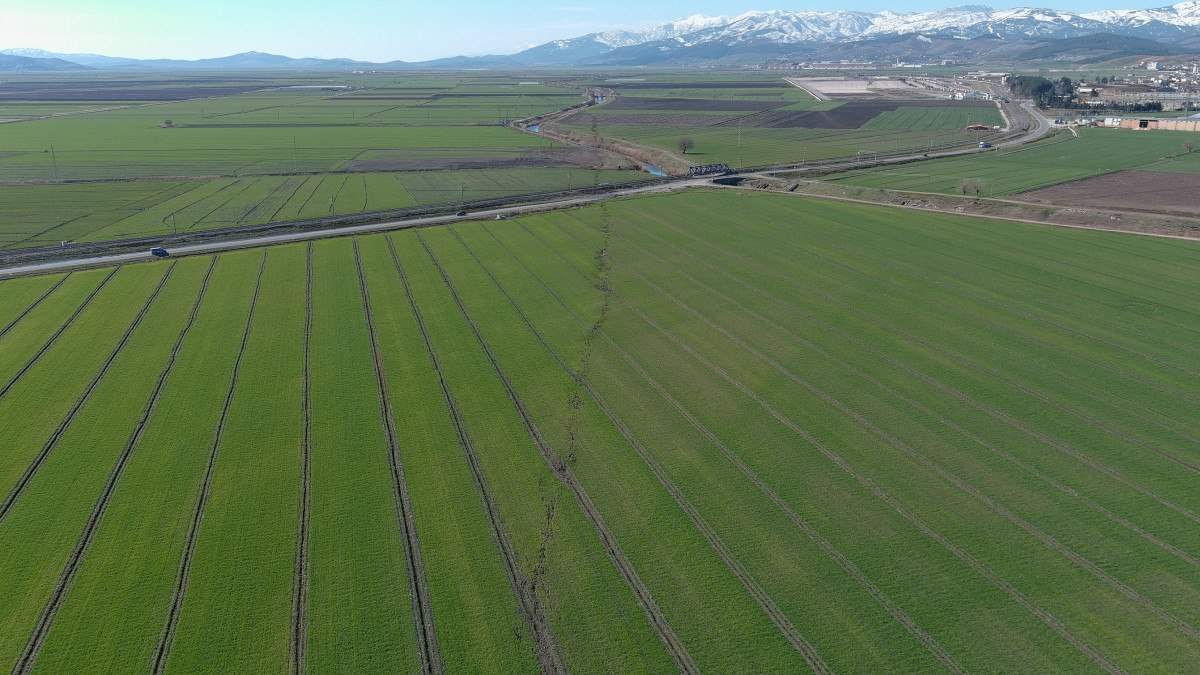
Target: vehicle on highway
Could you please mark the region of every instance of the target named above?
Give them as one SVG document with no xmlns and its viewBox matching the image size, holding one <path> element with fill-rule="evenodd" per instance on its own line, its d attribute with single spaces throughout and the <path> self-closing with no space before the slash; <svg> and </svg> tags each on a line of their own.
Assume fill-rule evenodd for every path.
<svg viewBox="0 0 1200 675">
<path fill-rule="evenodd" d="M 459 217 L 466 216 L 467 212 L 463 210 L 458 211 L 454 214 Z"/>
<path fill-rule="evenodd" d="M 150 250 L 150 252 L 153 256 L 164 258 L 169 256 L 169 252 L 165 248 L 161 247 L 155 247 Z"/>
<path fill-rule="evenodd" d="M 505 220 L 509 219 L 510 216 L 507 214 L 499 214 L 495 216 L 495 220 Z"/>
</svg>

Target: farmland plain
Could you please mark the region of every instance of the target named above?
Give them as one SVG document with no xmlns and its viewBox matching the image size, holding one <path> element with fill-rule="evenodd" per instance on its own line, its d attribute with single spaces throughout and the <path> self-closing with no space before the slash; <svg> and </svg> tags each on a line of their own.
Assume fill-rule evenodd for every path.
<svg viewBox="0 0 1200 675">
<path fill-rule="evenodd" d="M 985 196 L 1004 196 L 1133 168 L 1190 173 L 1197 164 L 1184 143 L 1195 138 L 1193 133 L 1160 131 L 1153 134 L 1121 129 L 1081 128 L 1076 135 L 1065 131 L 1036 143 L 954 158 L 937 159 L 890 167 L 871 168 L 830 175 L 826 179 L 850 185 L 888 189 L 953 193 L 960 192 L 965 179 L 979 186 L 978 194 Z"/>
<path fill-rule="evenodd" d="M 730 190 L 695 190 L 495 222 L 478 222 L 0 282 L 0 404 L 4 503 L 0 512 L 0 663 L 19 672 L 296 670 L 551 672 L 1189 671 L 1200 657 L 1200 424 L 1195 417 L 1200 307 L 1195 243 L 929 214 L 899 219 L 891 209 Z"/>
<path fill-rule="evenodd" d="M 0 148 L 0 249 L 48 246 L 73 241 L 99 241 L 338 216 L 463 203 L 643 179 L 649 177 L 618 156 L 582 148 L 568 148 L 534 134 L 505 127 L 505 122 L 581 103 L 579 85 L 524 83 L 512 76 L 351 75 L 309 76 L 190 80 L 182 75 L 169 88 L 163 81 L 130 75 L 104 80 L 18 76 L 0 86 Z"/>
</svg>

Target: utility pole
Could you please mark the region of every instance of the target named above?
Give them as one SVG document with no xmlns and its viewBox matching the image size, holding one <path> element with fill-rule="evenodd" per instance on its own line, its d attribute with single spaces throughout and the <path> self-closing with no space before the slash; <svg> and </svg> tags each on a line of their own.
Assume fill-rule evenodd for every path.
<svg viewBox="0 0 1200 675">
<path fill-rule="evenodd" d="M 298 155 L 297 140 L 294 136 L 293 141 L 294 168 L 293 173 L 299 173 L 298 166 Z"/>
<path fill-rule="evenodd" d="M 465 202 L 465 183 L 460 182 L 460 205 L 459 203 L 460 211 L 463 207 Z"/>
<path fill-rule="evenodd" d="M 51 145 L 50 150 L 52 158 L 52 162 L 54 179 L 58 181 L 59 175 L 58 168 L 57 166 L 55 150 L 53 145 Z"/>
</svg>

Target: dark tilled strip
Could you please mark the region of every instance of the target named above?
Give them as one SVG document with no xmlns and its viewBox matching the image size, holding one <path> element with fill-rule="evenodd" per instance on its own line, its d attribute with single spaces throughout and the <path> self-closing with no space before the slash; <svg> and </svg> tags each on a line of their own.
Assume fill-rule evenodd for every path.
<svg viewBox="0 0 1200 675">
<path fill-rule="evenodd" d="M 422 672 L 430 673 L 444 672 L 435 626 L 423 555 L 420 545 L 395 424 L 395 419 L 380 351 L 374 315 L 362 265 L 358 240 L 354 238 L 353 243 L 358 280 L 372 349 L 372 356 L 381 406 L 382 420 L 389 448 L 389 462 L 392 473 L 398 520 L 404 544 L 406 568 L 410 589 Z"/>
<path fill-rule="evenodd" d="M 308 602 L 310 575 L 309 549 L 311 502 L 311 470 L 313 447 L 311 341 L 313 317 L 313 245 L 310 241 L 307 248 L 305 302 L 306 310 L 304 337 L 304 389 L 302 406 L 304 419 L 304 430 L 301 450 L 302 460 L 301 487 L 293 592 L 292 627 L 289 670 L 294 675 L 304 671 L 306 663 L 307 642 Z"/>
</svg>

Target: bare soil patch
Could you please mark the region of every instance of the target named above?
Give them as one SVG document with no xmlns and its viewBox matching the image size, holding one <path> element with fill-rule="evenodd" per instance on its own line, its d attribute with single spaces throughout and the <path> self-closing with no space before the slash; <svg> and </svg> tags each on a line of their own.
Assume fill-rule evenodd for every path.
<svg viewBox="0 0 1200 675">
<path fill-rule="evenodd" d="M 738 114 L 724 115 L 670 114 L 642 114 L 638 113 L 594 115 L 587 112 L 581 112 L 560 120 L 565 124 L 589 126 L 594 123 L 600 125 L 676 127 L 678 126 L 697 127 L 716 126 L 723 122 L 731 121 L 743 116 Z"/>
<path fill-rule="evenodd" d="M 1050 187 L 1021 194 L 1022 199 L 1052 204 L 1179 213 L 1200 215 L 1200 201 L 1196 197 L 1200 192 L 1200 175 L 1180 173 L 1125 170 Z"/>
<path fill-rule="evenodd" d="M 991 107 L 993 103 L 985 101 L 958 102 L 943 99 L 939 100 L 889 100 L 849 101 L 834 109 L 823 111 L 794 111 L 772 110 L 735 120 L 729 120 L 714 126 L 741 126 L 745 128 L 799 128 L 822 129 L 857 129 L 881 113 L 892 111 L 902 107 Z"/>
<path fill-rule="evenodd" d="M 674 111 L 727 111 L 731 112 L 748 111 L 763 111 L 772 110 L 794 103 L 786 100 L 772 101 L 714 100 L 702 99 L 645 97 L 621 97 L 605 105 L 606 110 L 651 110 Z"/>
</svg>

